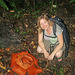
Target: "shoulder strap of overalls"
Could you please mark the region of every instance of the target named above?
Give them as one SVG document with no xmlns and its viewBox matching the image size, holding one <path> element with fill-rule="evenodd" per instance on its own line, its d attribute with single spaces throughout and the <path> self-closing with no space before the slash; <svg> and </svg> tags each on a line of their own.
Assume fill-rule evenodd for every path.
<svg viewBox="0 0 75 75">
<path fill-rule="evenodd" d="M 56 34 L 56 26 L 57 28 L 56 23 L 54 23 L 53 28 L 53 32 L 55 36 L 56 37 L 57 37 Z"/>
</svg>

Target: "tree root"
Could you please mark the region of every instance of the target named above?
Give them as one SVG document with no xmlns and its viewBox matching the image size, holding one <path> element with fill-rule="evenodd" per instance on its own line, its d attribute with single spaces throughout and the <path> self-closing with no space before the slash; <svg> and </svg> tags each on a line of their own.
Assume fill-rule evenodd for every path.
<svg viewBox="0 0 75 75">
<path fill-rule="evenodd" d="M 36 58 L 39 60 L 45 60 L 47 63 L 45 67 L 41 69 L 43 69 L 43 75 L 46 70 L 49 64 L 49 60 L 45 58 Z"/>
</svg>

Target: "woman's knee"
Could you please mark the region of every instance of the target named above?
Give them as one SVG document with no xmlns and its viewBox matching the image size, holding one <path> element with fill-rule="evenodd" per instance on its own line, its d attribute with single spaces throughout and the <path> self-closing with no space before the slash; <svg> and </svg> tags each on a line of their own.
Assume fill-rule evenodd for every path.
<svg viewBox="0 0 75 75">
<path fill-rule="evenodd" d="M 56 57 L 58 57 L 58 58 L 62 56 L 63 52 L 64 51 L 60 50 L 56 53 Z"/>
<path fill-rule="evenodd" d="M 40 47 L 39 45 L 37 48 L 37 52 L 39 53 L 43 53 L 43 51 Z"/>
</svg>

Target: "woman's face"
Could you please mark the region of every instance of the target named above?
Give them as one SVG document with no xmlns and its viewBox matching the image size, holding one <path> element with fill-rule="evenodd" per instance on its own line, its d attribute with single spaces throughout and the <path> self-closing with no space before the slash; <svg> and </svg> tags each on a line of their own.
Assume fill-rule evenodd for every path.
<svg viewBox="0 0 75 75">
<path fill-rule="evenodd" d="M 45 19 L 41 19 L 40 22 L 40 27 L 46 31 L 47 31 L 50 25 L 49 26 L 49 21 L 48 21 Z"/>
</svg>

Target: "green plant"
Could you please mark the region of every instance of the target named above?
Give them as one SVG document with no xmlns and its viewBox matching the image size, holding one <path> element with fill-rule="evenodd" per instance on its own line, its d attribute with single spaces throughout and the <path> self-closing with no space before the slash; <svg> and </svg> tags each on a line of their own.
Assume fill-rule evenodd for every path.
<svg viewBox="0 0 75 75">
<path fill-rule="evenodd" d="M 23 11 L 24 13 L 25 9 L 15 9 L 17 10 L 13 10 L 15 11 L 10 13 L 13 13 L 10 15 L 13 15 L 13 17 L 18 19 L 19 18 L 24 16 Z"/>
<path fill-rule="evenodd" d="M 16 32 L 19 32 L 19 28 L 17 26 L 15 29 Z"/>
<path fill-rule="evenodd" d="M 57 67 L 55 67 L 51 66 L 51 68 L 54 72 L 55 73 L 57 74 L 58 70 L 57 72 Z"/>
<path fill-rule="evenodd" d="M 0 45 L 1 48 L 5 47 L 3 46 L 5 45 Z"/>
<path fill-rule="evenodd" d="M 63 71 L 64 69 L 60 67 L 58 74 L 59 75 L 64 75 Z"/>
<path fill-rule="evenodd" d="M 27 30 L 26 32 L 22 32 L 19 34 L 26 34 L 32 31 L 32 29 Z"/>
<path fill-rule="evenodd" d="M 51 66 L 51 68 L 55 74 L 60 75 L 64 75 L 63 71 L 65 70 L 61 67 L 58 69 L 57 66 Z"/>
<path fill-rule="evenodd" d="M 22 10 L 18 10 L 14 12 L 14 18 L 19 18 L 21 14 Z"/>
<path fill-rule="evenodd" d="M 54 0 L 49 0 L 50 8 L 51 8 L 50 11 L 50 15 L 52 15 L 56 14 L 57 10 L 57 0 L 56 1 Z"/>
<path fill-rule="evenodd" d="M 5 2 L 2 0 L 0 0 L 0 6 L 8 10 L 9 9 Z"/>
<path fill-rule="evenodd" d="M 70 3 L 74 3 L 75 1 L 75 0 L 70 0 L 69 4 Z"/>
</svg>

